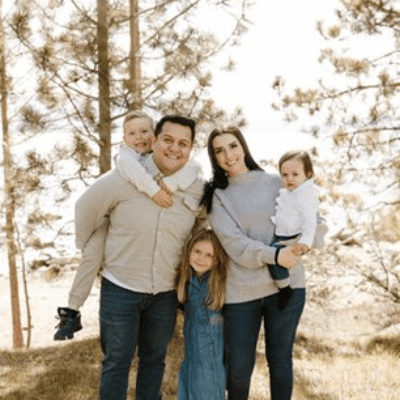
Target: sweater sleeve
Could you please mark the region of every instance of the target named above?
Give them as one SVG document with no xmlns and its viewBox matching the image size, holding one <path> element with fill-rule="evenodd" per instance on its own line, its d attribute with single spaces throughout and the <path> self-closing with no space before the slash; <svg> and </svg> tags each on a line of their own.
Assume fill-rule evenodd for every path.
<svg viewBox="0 0 400 400">
<path fill-rule="evenodd" d="M 252 269 L 262 268 L 267 264 L 274 264 L 274 260 L 276 249 L 267 245 L 260 241 L 252 239 L 246 235 L 241 227 L 238 219 L 228 207 L 222 203 L 220 198 L 214 194 L 213 203 L 213 209 L 209 217 L 211 225 L 225 250 L 234 262 L 245 268 Z"/>
<path fill-rule="evenodd" d="M 108 216 L 113 208 L 118 204 L 118 184 L 115 172 L 111 172 L 99 178 L 93 185 L 89 187 L 77 201 L 75 205 L 75 221 L 76 247 L 81 250 L 82 250 L 93 233 L 101 224 L 104 217 Z"/>
<path fill-rule="evenodd" d="M 161 188 L 157 184 L 152 177 L 139 162 L 139 157 L 137 153 L 133 150 L 127 147 L 121 146 L 119 155 L 116 159 L 116 167 L 121 176 L 127 180 L 137 188 L 141 192 L 146 194 L 150 197 L 154 196 Z"/>
<path fill-rule="evenodd" d="M 185 166 L 172 175 L 163 178 L 163 181 L 172 192 L 179 190 L 185 191 L 195 180 L 198 176 L 200 172 L 200 167 L 197 163 L 193 161 L 189 161 Z"/>
</svg>

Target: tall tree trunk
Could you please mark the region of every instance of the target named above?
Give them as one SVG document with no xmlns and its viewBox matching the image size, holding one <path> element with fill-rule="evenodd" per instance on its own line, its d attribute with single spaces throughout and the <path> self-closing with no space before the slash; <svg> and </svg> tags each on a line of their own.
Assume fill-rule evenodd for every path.
<svg viewBox="0 0 400 400">
<path fill-rule="evenodd" d="M 130 84 L 130 90 L 134 95 L 134 100 L 132 105 L 132 109 L 140 109 L 143 104 L 141 88 L 141 81 L 140 58 L 140 40 L 139 19 L 138 14 L 139 10 L 138 1 L 140 0 L 130 0 Z"/>
<path fill-rule="evenodd" d="M 2 15 L 2 0 L 0 0 L 0 79 L 1 101 L 1 113 L 2 119 L 3 141 L 4 167 L 5 199 L 6 225 L 6 242 L 8 254 L 9 272 L 12 316 L 13 338 L 13 348 L 19 348 L 23 347 L 23 340 L 19 296 L 17 271 L 16 260 L 16 247 L 14 231 L 14 203 L 12 158 L 10 150 L 10 142 L 8 126 L 7 103 L 8 92 L 7 87 L 5 44 L 5 36 Z"/>
<path fill-rule="evenodd" d="M 108 44 L 108 31 L 107 24 L 108 4 L 107 0 L 97 0 L 98 16 L 97 29 L 98 51 L 98 59 L 99 63 L 98 68 L 99 105 L 99 124 L 100 146 L 100 154 L 99 161 L 100 175 L 111 169 L 111 128 L 110 105 L 110 88 L 109 67 Z"/>
</svg>

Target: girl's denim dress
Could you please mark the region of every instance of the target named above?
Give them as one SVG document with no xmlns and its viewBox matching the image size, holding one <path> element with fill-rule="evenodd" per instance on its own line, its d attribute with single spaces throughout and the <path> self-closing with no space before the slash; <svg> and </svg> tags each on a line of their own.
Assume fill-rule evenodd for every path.
<svg viewBox="0 0 400 400">
<path fill-rule="evenodd" d="M 199 279 L 194 273 L 187 286 L 187 301 L 185 304 L 185 320 L 184 327 L 185 349 L 184 359 L 181 365 L 179 379 L 178 396 L 178 400 L 223 400 L 225 392 L 225 371 L 223 363 L 223 319 L 221 311 L 213 311 L 208 309 L 205 305 L 208 293 L 208 272 Z"/>
</svg>

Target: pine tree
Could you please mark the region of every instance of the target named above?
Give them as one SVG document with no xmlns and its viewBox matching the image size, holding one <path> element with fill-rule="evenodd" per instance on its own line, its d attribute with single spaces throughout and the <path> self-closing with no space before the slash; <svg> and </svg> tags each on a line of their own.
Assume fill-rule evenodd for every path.
<svg viewBox="0 0 400 400">
<path fill-rule="evenodd" d="M 15 35 L 32 57 L 36 79 L 36 96 L 31 99 L 23 117 L 26 130 L 30 130 L 28 114 L 35 116 L 34 124 L 43 123 L 47 132 L 51 130 L 61 137 L 59 143 L 65 143 L 64 137 L 72 136 L 73 140 L 65 154 L 76 161 L 77 173 L 81 178 L 99 175 L 111 167 L 111 146 L 121 141 L 121 131 L 116 126 L 127 111 L 138 106 L 147 110 L 157 118 L 164 113 L 179 113 L 195 118 L 201 123 L 215 122 L 226 115 L 216 107 L 208 92 L 212 82 L 211 61 L 219 55 L 224 48 L 238 43 L 240 35 L 246 30 L 246 12 L 248 0 L 235 1 L 205 0 L 132 0 L 128 3 L 117 0 L 108 1 L 99 0 L 96 7 L 94 1 L 73 1 L 51 0 L 47 3 L 31 3 L 27 0 L 20 3 L 11 23 Z M 221 39 L 216 34 L 202 29 L 196 17 L 205 8 L 211 12 L 231 15 L 231 24 Z M 243 119 L 239 111 L 236 117 L 243 124 Z M 98 89 L 95 81 L 104 82 Z M 100 161 L 98 173 L 93 170 Z"/>
<path fill-rule="evenodd" d="M 349 1 L 341 0 L 341 6 L 336 12 L 336 22 L 328 27 L 322 21 L 317 24 L 320 33 L 329 45 L 321 51 L 319 61 L 329 67 L 327 75 L 320 78 L 312 88 L 286 88 L 284 78 L 278 76 L 272 84 L 280 97 L 273 107 L 283 113 L 287 121 L 298 121 L 304 117 L 311 121 L 308 132 L 318 138 L 315 157 L 321 152 L 322 179 L 331 189 L 330 195 L 334 203 L 342 202 L 345 213 L 353 211 L 350 228 L 366 231 L 373 243 L 371 253 L 376 254 L 369 271 L 362 271 L 368 280 L 385 289 L 388 296 L 397 303 L 400 298 L 399 291 L 400 273 L 395 268 L 398 263 L 398 255 L 384 256 L 379 241 L 396 242 L 400 240 L 400 124 L 400 109 L 398 105 L 400 98 L 399 56 L 400 52 L 399 30 L 400 22 L 400 3 L 392 0 L 363 0 Z M 368 190 L 367 207 L 358 200 L 356 190 L 362 185 Z M 335 186 L 345 188 L 352 193 L 348 196 L 338 196 Z M 373 204 L 370 199 L 376 199 Z"/>
<path fill-rule="evenodd" d="M 3 7 L 2 0 L 0 0 L 0 81 L 1 103 L 1 112 L 3 140 L 4 176 L 5 209 L 6 223 L 5 227 L 6 235 L 6 244 L 8 256 L 10 285 L 13 337 L 13 347 L 18 348 L 23 347 L 23 339 L 21 321 L 21 316 L 19 296 L 17 266 L 16 258 L 17 252 L 14 221 L 15 217 L 14 188 L 15 187 L 12 154 L 10 148 L 10 143 L 8 113 L 8 90 L 6 64 L 6 43 L 2 12 Z"/>
<path fill-rule="evenodd" d="M 273 85 L 279 94 L 279 101 L 274 104 L 274 108 L 284 113 L 286 120 L 293 121 L 303 117 L 315 119 L 309 128 L 310 134 L 322 139 L 324 144 L 334 152 L 335 182 L 339 184 L 344 182 L 363 181 L 377 192 L 390 190 L 393 195 L 385 200 L 384 205 L 399 206 L 400 160 L 398 156 L 400 149 L 399 121 L 400 111 L 397 105 L 400 98 L 400 81 L 398 71 L 400 48 L 398 27 L 400 22 L 400 8 L 397 2 L 390 0 L 359 0 L 357 1 L 342 1 L 342 6 L 336 13 L 338 21 L 333 26 L 325 27 L 322 21 L 318 23 L 319 33 L 332 45 L 321 51 L 320 62 L 328 64 L 330 69 L 327 75 L 319 80 L 314 88 L 297 88 L 293 90 L 285 87 L 284 77 L 277 77 Z"/>
<path fill-rule="evenodd" d="M 13 256 L 25 254 L 28 270 L 42 266 L 58 268 L 57 258 L 70 255 L 67 243 L 58 239 L 73 236 L 73 209 L 66 215 L 64 203 L 112 166 L 113 150 L 122 141 L 121 122 L 125 114 L 133 108 L 142 108 L 156 119 L 167 113 L 180 113 L 196 119 L 200 128 L 196 145 L 202 144 L 202 134 L 209 130 L 208 126 L 229 117 L 214 102 L 209 93 L 212 82 L 212 70 L 223 64 L 220 60 L 223 50 L 239 43 L 240 37 L 247 29 L 246 11 L 250 0 L 132 0 L 128 2 L 120 0 L 16 0 L 4 22 L 10 33 L 8 39 L 12 60 L 8 73 L 9 127 L 11 144 L 14 157 L 12 168 L 12 201 L 14 224 L 5 224 L 17 228 L 18 243 L 14 243 Z M 211 15 L 229 16 L 227 28 L 219 26 L 203 28 L 205 17 L 200 22 L 197 16 L 205 10 Z M 245 121 L 239 109 L 232 117 L 241 125 Z M 231 69 L 234 63 L 230 62 L 226 68 Z"/>
</svg>

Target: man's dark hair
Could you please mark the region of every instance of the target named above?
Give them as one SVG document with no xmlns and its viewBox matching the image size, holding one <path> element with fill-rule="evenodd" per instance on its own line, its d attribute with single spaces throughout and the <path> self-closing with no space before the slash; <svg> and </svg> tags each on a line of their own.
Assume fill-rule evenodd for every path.
<svg viewBox="0 0 400 400">
<path fill-rule="evenodd" d="M 184 117 L 176 115 L 167 115 L 160 119 L 156 126 L 154 134 L 157 138 L 160 133 L 164 124 L 167 122 L 169 122 L 177 124 L 184 126 L 189 127 L 191 131 L 191 140 L 193 144 L 195 137 L 195 126 L 196 124 L 194 120 Z"/>
</svg>

